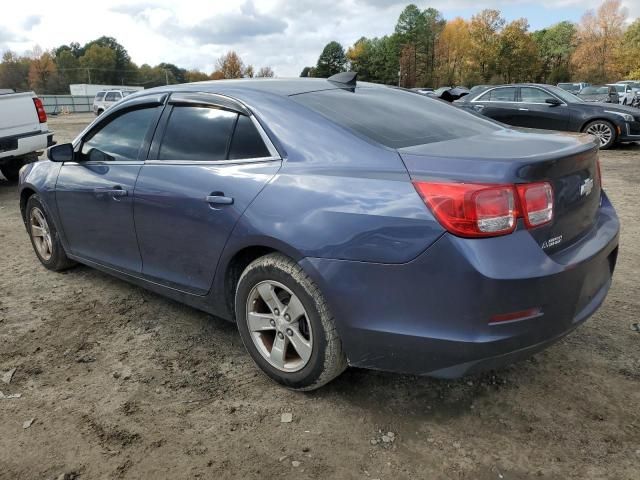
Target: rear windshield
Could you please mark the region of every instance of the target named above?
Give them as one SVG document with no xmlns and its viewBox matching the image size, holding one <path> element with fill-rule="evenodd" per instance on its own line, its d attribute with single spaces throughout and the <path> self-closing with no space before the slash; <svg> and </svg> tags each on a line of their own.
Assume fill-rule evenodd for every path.
<svg viewBox="0 0 640 480">
<path fill-rule="evenodd" d="M 361 87 L 354 90 L 346 89 L 338 89 L 313 92 L 291 96 L 293 100 L 321 114 L 336 123 L 385 146 L 392 148 L 401 148 L 490 133 L 502 129 L 496 123 L 464 111 L 442 101 L 399 89 L 389 88 L 371 88 Z"/>
</svg>

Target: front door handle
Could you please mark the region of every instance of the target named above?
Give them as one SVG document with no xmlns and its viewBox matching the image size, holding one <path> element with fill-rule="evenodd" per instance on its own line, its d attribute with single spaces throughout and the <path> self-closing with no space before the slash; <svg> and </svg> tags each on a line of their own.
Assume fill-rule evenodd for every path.
<svg viewBox="0 0 640 480">
<path fill-rule="evenodd" d="M 115 199 L 128 196 L 128 191 L 124 189 L 121 186 L 117 185 L 113 187 L 100 187 L 94 188 L 94 193 L 97 195 L 107 195 L 112 197 Z"/>
<path fill-rule="evenodd" d="M 234 203 L 234 198 L 225 196 L 223 192 L 212 192 L 212 194 L 205 197 L 205 201 L 210 204 L 223 205 L 230 205 Z"/>
<path fill-rule="evenodd" d="M 475 105 L 473 108 L 477 111 L 481 111 L 484 107 L 484 105 Z"/>
<path fill-rule="evenodd" d="M 529 111 L 529 109 L 525 108 L 518 108 L 519 111 Z"/>
</svg>

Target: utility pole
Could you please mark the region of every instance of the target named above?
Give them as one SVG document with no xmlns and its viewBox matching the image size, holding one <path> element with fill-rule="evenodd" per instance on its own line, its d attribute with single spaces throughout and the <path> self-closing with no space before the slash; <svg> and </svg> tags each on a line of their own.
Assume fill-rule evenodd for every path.
<svg viewBox="0 0 640 480">
<path fill-rule="evenodd" d="M 168 78 L 168 70 L 166 69 L 164 69 L 165 75 L 165 84 L 168 85 L 169 85 Z"/>
<path fill-rule="evenodd" d="M 87 70 L 88 82 L 89 84 L 93 83 L 91 81 L 90 68 L 85 69 Z"/>
</svg>

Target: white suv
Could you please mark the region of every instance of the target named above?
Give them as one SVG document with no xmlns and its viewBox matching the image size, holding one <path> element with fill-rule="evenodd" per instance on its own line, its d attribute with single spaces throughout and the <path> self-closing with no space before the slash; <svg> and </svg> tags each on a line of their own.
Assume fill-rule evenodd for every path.
<svg viewBox="0 0 640 480">
<path fill-rule="evenodd" d="M 99 91 L 96 95 L 94 99 L 93 106 L 93 111 L 97 116 L 101 114 L 110 107 L 117 102 L 123 98 L 135 92 L 134 90 L 106 90 L 104 91 Z"/>
</svg>

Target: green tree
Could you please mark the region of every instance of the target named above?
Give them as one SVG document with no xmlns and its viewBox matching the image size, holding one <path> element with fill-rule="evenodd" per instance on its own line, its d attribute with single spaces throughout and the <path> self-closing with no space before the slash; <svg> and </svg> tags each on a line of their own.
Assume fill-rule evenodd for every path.
<svg viewBox="0 0 640 480">
<path fill-rule="evenodd" d="M 313 75 L 311 75 L 313 68 L 314 67 L 305 66 L 301 72 L 300 77 L 303 78 L 310 77 Z"/>
<path fill-rule="evenodd" d="M 471 17 L 470 26 L 470 34 L 472 45 L 471 51 L 472 57 L 476 63 L 479 71 L 484 82 L 489 82 L 496 71 L 496 67 L 500 45 L 500 39 L 499 34 L 506 22 L 498 10 L 486 9 Z"/>
<path fill-rule="evenodd" d="M 87 83 L 106 84 L 113 83 L 113 73 L 116 67 L 116 55 L 115 51 L 108 47 L 97 44 L 92 44 L 79 59 L 79 66 L 85 69 Z"/>
<path fill-rule="evenodd" d="M 574 24 L 568 21 L 564 21 L 547 28 L 532 33 L 532 38 L 536 42 L 538 50 L 539 69 L 537 76 L 537 81 L 554 84 L 560 82 L 571 80 L 570 61 L 576 45 L 576 28 Z"/>
<path fill-rule="evenodd" d="M 106 48 L 114 52 L 114 59 L 113 66 L 110 71 L 103 71 L 101 78 L 104 83 L 115 84 L 125 84 L 136 76 L 136 72 L 137 68 L 133 65 L 130 56 L 125 48 L 114 37 L 103 36 L 95 40 L 89 42 L 80 49 L 81 56 L 84 56 L 90 48 L 97 45 Z"/>
<path fill-rule="evenodd" d="M 317 61 L 315 76 L 322 78 L 326 78 L 340 72 L 345 71 L 345 69 L 347 62 L 346 56 L 343 48 L 341 44 L 335 41 L 332 41 L 325 46 Z"/>
<path fill-rule="evenodd" d="M 640 18 L 634 21 L 627 29 L 624 34 L 623 39 L 620 45 L 618 56 L 621 70 L 626 78 L 634 80 L 640 79 Z"/>
</svg>

